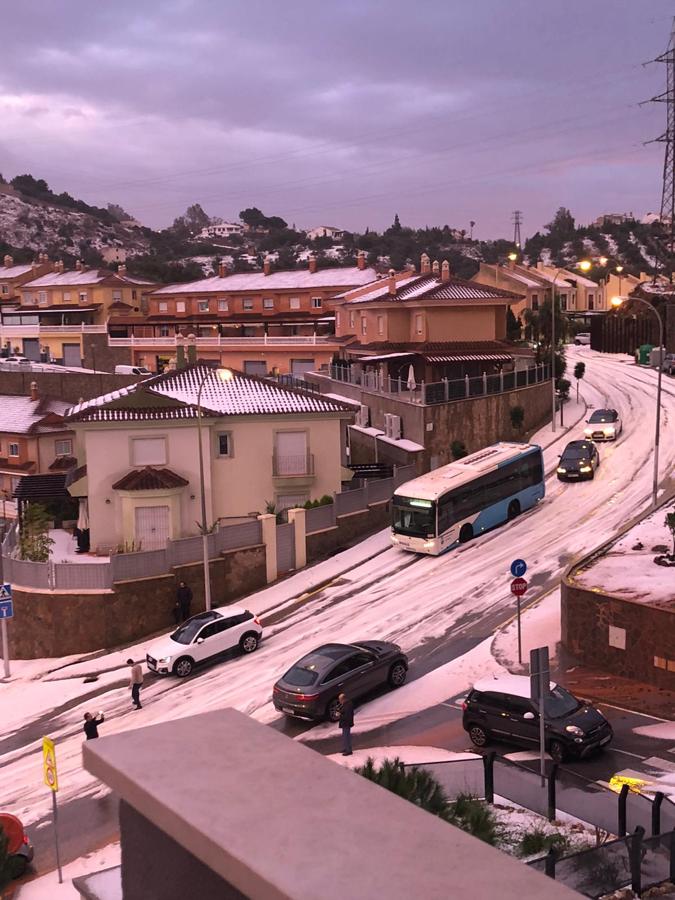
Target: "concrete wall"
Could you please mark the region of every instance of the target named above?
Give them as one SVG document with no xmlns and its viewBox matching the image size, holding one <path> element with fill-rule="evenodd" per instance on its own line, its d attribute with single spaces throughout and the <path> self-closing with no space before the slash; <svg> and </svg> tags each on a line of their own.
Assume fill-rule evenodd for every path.
<svg viewBox="0 0 675 900">
<path fill-rule="evenodd" d="M 336 526 L 307 536 L 306 540 L 307 556 L 308 562 L 333 554 L 353 544 L 356 540 L 390 525 L 391 518 L 390 511 L 390 503 L 376 503 L 368 509 L 337 517 Z"/>
<path fill-rule="evenodd" d="M 192 614 L 204 609 L 203 577 L 201 564 L 177 567 L 170 575 L 117 583 L 112 591 L 72 593 L 68 592 L 42 592 L 14 587 L 14 618 L 9 626 L 10 656 L 18 659 L 61 656 L 113 647 L 143 639 L 152 633 L 170 628 L 174 624 L 173 609 L 178 581 L 185 580 L 193 590 Z M 226 552 L 210 564 L 213 606 L 227 604 L 265 585 L 265 549 L 261 546 Z"/>
</svg>

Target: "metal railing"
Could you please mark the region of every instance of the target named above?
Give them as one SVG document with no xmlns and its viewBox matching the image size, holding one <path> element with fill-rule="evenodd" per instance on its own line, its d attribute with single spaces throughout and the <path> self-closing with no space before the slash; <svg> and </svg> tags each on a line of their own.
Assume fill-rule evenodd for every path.
<svg viewBox="0 0 675 900">
<path fill-rule="evenodd" d="M 25 325 L 4 325 L 0 326 L 0 338 L 5 339 L 38 337 L 47 333 L 66 334 L 107 333 L 107 326 L 104 324 L 99 325 L 89 324 L 56 324 L 52 325 L 46 324 L 29 324 Z"/>
<path fill-rule="evenodd" d="M 278 477 L 286 477 L 314 475 L 314 456 L 310 453 L 285 455 L 274 452 L 272 462 L 273 476 Z"/>
<path fill-rule="evenodd" d="M 257 345 L 266 346 L 308 346 L 329 344 L 335 344 L 335 337 L 330 335 L 280 336 L 259 335 L 244 337 L 198 336 L 193 340 L 181 335 L 175 335 L 144 337 L 108 337 L 108 343 L 109 347 L 173 347 L 184 342 L 186 347 L 193 342 L 198 347 L 218 347 L 222 348 Z"/>
<path fill-rule="evenodd" d="M 410 384 L 402 377 L 396 379 L 373 372 L 337 365 L 330 365 L 327 370 L 331 380 L 356 386 L 365 392 L 388 396 L 407 403 L 429 405 L 444 403 L 511 391 L 548 381 L 550 376 L 550 365 L 541 364 L 514 371 L 491 374 L 483 373 L 479 376 L 466 376 L 460 379 L 444 379 L 438 382 Z M 326 374 L 318 371 L 318 376 Z"/>
</svg>

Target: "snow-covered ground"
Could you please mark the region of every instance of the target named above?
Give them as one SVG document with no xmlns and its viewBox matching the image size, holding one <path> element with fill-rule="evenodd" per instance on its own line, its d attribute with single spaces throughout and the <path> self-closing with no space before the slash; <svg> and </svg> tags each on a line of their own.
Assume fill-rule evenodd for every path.
<svg viewBox="0 0 675 900">
<path fill-rule="evenodd" d="M 63 882 L 59 885 L 57 871 L 51 871 L 21 886 L 15 896 L 17 900 L 80 900 L 81 896 L 78 890 L 72 884 L 72 879 L 85 875 L 98 872 L 119 866 L 121 859 L 120 844 L 116 842 L 74 861 L 63 867 L 62 872 Z M 119 884 L 120 878 L 119 871 L 102 874 L 98 879 Z M 118 893 L 121 897 L 121 885 Z"/>
<path fill-rule="evenodd" d="M 131 711 L 124 662 L 127 656 L 143 657 L 144 643 L 39 677 L 40 664 L 27 675 L 19 667 L 9 683 L 0 684 L 3 712 L 9 725 L 0 741 L 0 793 L 5 805 L 31 823 L 49 813 L 49 797 L 41 782 L 40 740 L 44 732 L 56 739 L 61 801 L 99 795 L 106 789 L 81 769 L 80 754 L 83 712 L 104 709 L 107 719 L 100 732 L 108 734 L 198 712 L 233 706 L 266 723 L 278 718 L 270 700 L 273 682 L 301 655 L 325 640 L 355 640 L 373 637 L 399 642 L 411 657 L 410 682 L 403 688 L 357 708 L 356 731 L 419 711 L 464 693 L 476 676 L 499 670 L 500 662 L 514 662 L 513 626 L 493 645 L 493 632 L 513 616 L 509 568 L 513 558 L 522 557 L 528 562 L 526 602 L 555 590 L 565 565 L 617 533 L 626 521 L 648 507 L 651 484 L 651 460 L 656 372 L 636 367 L 629 356 L 609 356 L 568 348 L 568 367 L 583 358 L 587 366 L 580 393 L 588 406 L 616 406 L 625 424 L 620 440 L 600 447 L 602 463 L 594 481 L 568 484 L 558 482 L 553 472 L 566 441 L 582 433 L 583 407 L 565 406 L 565 422 L 582 417 L 569 434 L 544 429 L 536 439 L 546 446 L 547 496 L 536 510 L 441 557 L 419 558 L 390 546 L 386 530 L 350 550 L 245 599 L 246 606 L 264 617 L 265 639 L 254 656 L 233 659 L 208 668 L 189 680 L 147 679 L 142 712 Z M 663 407 L 662 472 L 670 472 L 675 464 L 675 385 L 664 385 Z M 555 620 L 556 593 L 522 617 L 524 641 L 540 643 Z M 310 730 L 313 737 L 331 734 L 329 725 Z M 84 684 L 84 674 L 98 673 L 99 681 Z M 43 669 L 56 669 L 59 661 L 50 661 Z"/>
<path fill-rule="evenodd" d="M 671 605 L 675 599 L 675 567 L 660 566 L 653 561 L 657 556 L 673 552 L 673 536 L 665 524 L 666 514 L 675 512 L 675 502 L 656 511 L 633 527 L 604 553 L 575 575 L 575 583 L 584 588 L 602 590 L 630 600 L 647 602 L 656 605 Z"/>
</svg>

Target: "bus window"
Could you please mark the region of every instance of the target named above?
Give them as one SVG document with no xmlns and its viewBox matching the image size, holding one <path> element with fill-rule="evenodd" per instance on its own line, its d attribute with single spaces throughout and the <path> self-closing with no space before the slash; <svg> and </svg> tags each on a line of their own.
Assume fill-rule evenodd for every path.
<svg viewBox="0 0 675 900">
<path fill-rule="evenodd" d="M 436 535 L 435 514 L 435 508 L 432 504 L 427 508 L 412 508 L 408 506 L 398 505 L 395 497 L 393 508 L 393 531 L 413 536 L 425 537 Z"/>
</svg>

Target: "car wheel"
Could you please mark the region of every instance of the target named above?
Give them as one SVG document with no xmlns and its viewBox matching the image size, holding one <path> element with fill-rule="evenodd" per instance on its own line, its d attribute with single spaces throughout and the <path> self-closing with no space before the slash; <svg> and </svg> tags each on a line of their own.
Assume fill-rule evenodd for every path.
<svg viewBox="0 0 675 900">
<path fill-rule="evenodd" d="M 554 763 L 559 764 L 563 762 L 566 755 L 565 748 L 562 742 L 555 740 L 549 744 L 549 753 Z"/>
<path fill-rule="evenodd" d="M 488 735 L 484 728 L 477 724 L 470 724 L 468 731 L 471 742 L 478 747 L 484 747 L 488 742 Z"/>
<path fill-rule="evenodd" d="M 182 678 L 189 676 L 192 672 L 194 667 L 194 661 L 189 657 L 180 657 L 174 665 L 173 671 L 176 676 Z"/>
<path fill-rule="evenodd" d="M 473 539 L 474 535 L 473 528 L 470 524 L 467 523 L 462 526 L 459 533 L 459 543 L 463 544 L 468 542 Z"/>
<path fill-rule="evenodd" d="M 401 687 L 405 683 L 407 675 L 407 668 L 403 662 L 399 661 L 390 668 L 388 679 L 389 685 L 393 688 Z"/>
<path fill-rule="evenodd" d="M 507 515 L 510 522 L 520 514 L 521 510 L 520 504 L 518 500 L 512 500 L 509 505 Z"/>
<path fill-rule="evenodd" d="M 326 719 L 331 722 L 338 722 L 341 714 L 342 706 L 337 696 L 327 704 L 326 711 Z"/>
<path fill-rule="evenodd" d="M 257 648 L 259 644 L 259 636 L 255 633 L 251 632 L 242 636 L 239 642 L 239 645 L 242 652 L 246 654 L 254 652 Z"/>
</svg>

